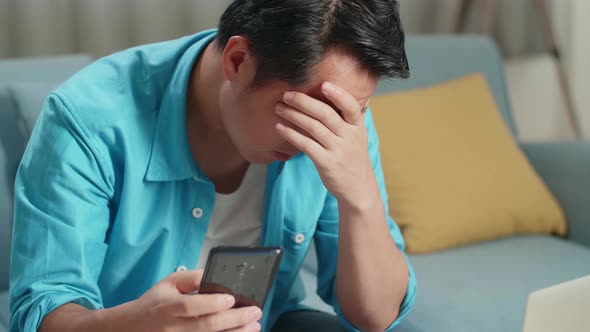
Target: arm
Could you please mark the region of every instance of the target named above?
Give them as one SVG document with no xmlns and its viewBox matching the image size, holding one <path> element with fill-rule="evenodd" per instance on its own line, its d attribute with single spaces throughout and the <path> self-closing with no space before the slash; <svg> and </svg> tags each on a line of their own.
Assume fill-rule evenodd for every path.
<svg viewBox="0 0 590 332">
<path fill-rule="evenodd" d="M 346 207 L 344 210 L 334 196 L 328 194 L 315 236 L 318 259 L 318 294 L 327 303 L 332 305 L 338 315 L 349 329 L 371 330 L 390 331 L 397 326 L 413 306 L 416 289 L 416 281 L 414 273 L 406 256 L 403 252 L 404 242 L 399 228 L 389 216 L 388 197 L 385 188 L 380 161 L 378 139 L 372 120 L 371 113 L 367 112 L 366 121 L 369 137 L 369 150 L 380 197 L 369 201 L 375 204 L 374 211 L 368 213 L 363 217 L 356 217 L 354 213 L 347 215 Z M 371 328 L 371 325 L 364 322 L 380 322 L 379 327 Z M 373 222 L 373 229 L 364 226 L 365 222 Z M 349 313 L 355 310 L 358 318 Z M 365 221 L 358 224 L 359 219 Z M 385 266 L 389 269 L 385 273 Z"/>
<path fill-rule="evenodd" d="M 45 317 L 39 330 L 41 332 L 50 332 L 54 331 L 69 332 L 81 331 L 90 332 L 113 331 L 137 331 L 138 329 L 136 322 L 141 321 L 139 318 L 141 313 L 137 311 L 135 306 L 130 302 L 112 308 L 99 310 L 90 310 L 80 305 L 71 303 L 63 305 L 50 313 Z"/>
<path fill-rule="evenodd" d="M 583 142 L 553 143 L 524 143 L 520 145 L 536 170 L 543 179 L 557 199 L 565 212 L 568 224 L 568 238 L 574 241 L 590 247 L 590 141 Z"/>
<path fill-rule="evenodd" d="M 176 272 L 165 278 L 138 299 L 107 309 L 103 308 L 97 281 L 102 268 L 107 246 L 105 239 L 113 212 L 109 209 L 114 180 L 100 153 L 85 127 L 57 96 L 53 95 L 47 101 L 32 136 L 18 171 L 15 189 L 15 220 L 12 246 L 10 304 L 11 310 L 10 331 L 147 331 L 189 330 L 194 331 L 222 331 L 239 328 L 259 329 L 260 309 L 251 307 L 230 309 L 235 302 L 234 297 L 221 294 L 186 295 L 198 289 L 203 270 Z"/>
<path fill-rule="evenodd" d="M 363 118 L 360 106 L 356 99 L 342 89 L 330 84 L 323 84 L 322 90 L 326 96 L 343 113 L 341 118 L 333 108 L 318 100 L 301 93 L 286 93 L 284 97 L 285 105 L 277 105 L 277 113 L 291 123 L 310 134 L 306 136 L 293 128 L 278 124 L 277 129 L 280 135 L 304 152 L 314 163 L 329 193 L 314 237 L 318 254 L 319 269 L 318 278 L 318 293 L 323 300 L 332 305 L 349 329 L 357 328 L 368 331 L 392 329 L 408 311 L 414 298 L 415 282 L 412 271 L 403 254 L 403 241 L 398 228 L 388 216 L 387 201 L 380 162 L 376 132 L 369 111 Z"/>
<path fill-rule="evenodd" d="M 369 148 L 372 165 L 372 174 L 366 179 L 367 188 L 359 191 L 360 196 L 352 202 L 338 201 L 339 218 L 338 266 L 336 276 L 336 290 L 338 302 L 343 313 L 350 321 L 356 321 L 363 331 L 384 331 L 394 322 L 400 313 L 400 308 L 408 288 L 410 275 L 407 261 L 402 253 L 403 241 L 398 228 L 388 216 L 387 199 L 380 162 L 377 137 L 370 112 L 366 116 L 369 138 Z"/>
<path fill-rule="evenodd" d="M 102 309 L 101 296 L 97 282 L 107 248 L 105 236 L 110 221 L 109 198 L 112 194 L 111 177 L 98 152 L 74 114 L 67 109 L 59 97 L 53 95 L 48 98 L 19 167 L 15 185 L 15 208 L 10 275 L 10 304 L 11 310 L 10 331 L 36 331 L 47 314 L 66 303 L 73 303 L 88 309 Z"/>
</svg>

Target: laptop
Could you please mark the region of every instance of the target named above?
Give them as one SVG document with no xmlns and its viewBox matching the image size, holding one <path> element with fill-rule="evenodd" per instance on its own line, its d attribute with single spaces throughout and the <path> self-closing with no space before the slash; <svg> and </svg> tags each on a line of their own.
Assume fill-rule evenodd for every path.
<svg viewBox="0 0 590 332">
<path fill-rule="evenodd" d="M 523 332 L 577 332 L 590 331 L 590 276 L 574 280 L 536 291 L 530 294 L 527 305 L 524 323 Z"/>
</svg>

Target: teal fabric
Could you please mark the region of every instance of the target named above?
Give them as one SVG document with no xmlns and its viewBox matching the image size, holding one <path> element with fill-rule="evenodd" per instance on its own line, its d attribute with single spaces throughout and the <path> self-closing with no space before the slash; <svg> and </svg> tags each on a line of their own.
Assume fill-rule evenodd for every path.
<svg viewBox="0 0 590 332">
<path fill-rule="evenodd" d="M 548 186 L 559 202 L 566 215 L 568 226 L 568 239 L 590 247 L 590 140 L 580 142 L 554 143 L 523 143 L 521 146 L 532 164 Z"/>
<path fill-rule="evenodd" d="M 420 286 L 415 305 L 412 311 L 400 326 L 399 332 L 459 332 L 476 331 L 480 332 L 521 331 L 528 295 L 533 291 L 590 274 L 590 249 L 562 239 L 545 236 L 517 237 L 474 245 L 427 255 L 412 255 L 411 258 Z"/>
<path fill-rule="evenodd" d="M 47 85 L 55 86 L 91 61 L 87 55 L 74 55 L 69 56 L 0 60 L 0 291 L 8 288 L 8 269 L 9 263 L 13 213 L 13 186 L 18 164 L 24 151 L 30 131 L 30 126 L 25 119 L 34 119 L 42 107 L 39 102 L 47 96 L 49 89 L 40 87 Z M 30 91 L 27 87 L 30 83 L 35 91 Z M 19 109 L 19 103 L 26 108 Z"/>
<path fill-rule="evenodd" d="M 411 75 L 408 80 L 387 79 L 381 81 L 375 94 L 381 94 L 396 91 L 403 91 L 431 85 L 477 72 L 483 73 L 504 119 L 516 138 L 518 136 L 517 129 L 512 116 L 505 78 L 502 58 L 496 46 L 490 39 L 479 36 L 440 36 L 415 36 L 407 39 L 406 46 Z"/>
<path fill-rule="evenodd" d="M 186 88 L 191 67 L 201 51 L 214 36 L 216 31 L 212 30 L 172 41 L 135 48 L 106 57 L 80 71 L 49 96 L 37 121 L 17 174 L 15 189 L 15 212 L 10 277 L 11 331 L 35 331 L 45 314 L 68 301 L 90 308 L 111 307 L 137 298 L 180 265 L 196 266 L 213 207 L 214 187 L 193 161 L 186 136 L 185 113 Z M 276 162 L 268 166 L 261 244 L 282 246 L 285 252 L 262 319 L 263 330 L 268 330 L 280 314 L 302 299 L 298 293 L 289 293 L 312 239 L 318 249 L 318 294 L 339 312 L 334 290 L 337 255 L 338 210 L 335 198 L 328 193 L 310 159 L 301 154 L 286 163 Z M 371 115 L 367 112 L 365 124 L 368 130 L 369 151 L 385 205 L 387 200 L 379 156 L 378 140 Z M 408 291 L 401 308 L 402 313 L 389 329 L 397 325 L 412 305 L 416 286 L 414 275 L 410 274 Z M 404 245 L 399 228 L 388 218 L 390 233 L 397 246 L 403 251 Z M 306 236 L 303 244 L 293 241 L 297 233 Z M 194 219 L 193 208 L 202 208 L 202 217 Z M 352 326 L 340 315 L 341 321 L 352 331 Z"/>
</svg>

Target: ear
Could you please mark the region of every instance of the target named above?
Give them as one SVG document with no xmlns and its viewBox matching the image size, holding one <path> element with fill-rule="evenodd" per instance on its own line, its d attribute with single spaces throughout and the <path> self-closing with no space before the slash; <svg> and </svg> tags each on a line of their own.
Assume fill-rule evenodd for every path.
<svg viewBox="0 0 590 332">
<path fill-rule="evenodd" d="M 256 71 L 256 66 L 249 42 L 247 38 L 242 36 L 232 36 L 229 40 L 222 53 L 222 67 L 225 80 L 235 83 L 244 84 L 249 84 L 254 79 Z"/>
</svg>

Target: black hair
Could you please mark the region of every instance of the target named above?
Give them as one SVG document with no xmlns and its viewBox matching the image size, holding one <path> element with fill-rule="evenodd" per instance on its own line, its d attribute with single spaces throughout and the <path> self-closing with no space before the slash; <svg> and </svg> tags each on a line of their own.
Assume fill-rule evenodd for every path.
<svg viewBox="0 0 590 332">
<path fill-rule="evenodd" d="M 372 74 L 380 77 L 409 78 L 409 68 L 404 46 L 404 34 L 399 15 L 399 3 L 395 0 L 234 0 L 225 11 L 221 17 L 216 41 L 219 49 L 223 50 L 232 36 L 243 36 L 247 38 L 256 60 L 257 70 L 254 84 L 258 85 L 273 79 L 283 80 L 293 85 L 301 85 L 305 83 L 314 67 L 320 63 L 327 51 L 338 48 L 343 49 L 357 59 L 362 66 Z"/>
</svg>

